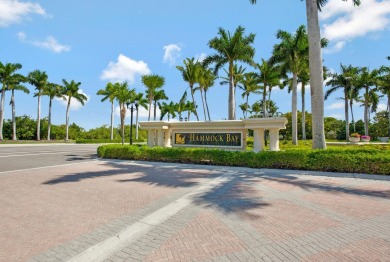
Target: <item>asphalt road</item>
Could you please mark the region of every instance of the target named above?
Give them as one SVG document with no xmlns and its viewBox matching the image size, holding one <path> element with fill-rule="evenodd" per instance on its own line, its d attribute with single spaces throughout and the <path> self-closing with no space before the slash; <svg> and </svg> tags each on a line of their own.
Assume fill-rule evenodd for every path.
<svg viewBox="0 0 390 262">
<path fill-rule="evenodd" d="M 97 147 L 100 145 L 92 144 L 85 145 L 81 144 L 32 144 L 26 145 L 22 144 L 14 145 L 7 145 L 0 145 L 0 172 L 20 170 L 43 167 L 67 164 L 68 163 L 85 162 L 97 157 Z"/>
</svg>

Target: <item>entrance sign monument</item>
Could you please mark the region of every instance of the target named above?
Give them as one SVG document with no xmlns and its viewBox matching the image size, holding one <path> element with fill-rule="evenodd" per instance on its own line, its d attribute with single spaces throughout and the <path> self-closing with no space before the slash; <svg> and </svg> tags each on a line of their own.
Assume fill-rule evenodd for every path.
<svg viewBox="0 0 390 262">
<path fill-rule="evenodd" d="M 198 147 L 228 149 L 246 150 L 246 135 L 248 129 L 253 130 L 254 139 L 253 152 L 264 151 L 264 131 L 269 129 L 269 136 L 270 142 L 269 147 L 270 151 L 279 151 L 279 130 L 286 128 L 287 118 L 253 118 L 241 120 L 227 120 L 200 122 L 198 121 L 178 122 L 170 121 L 156 121 L 140 122 L 140 127 L 148 131 L 148 146 L 175 147 Z"/>
</svg>

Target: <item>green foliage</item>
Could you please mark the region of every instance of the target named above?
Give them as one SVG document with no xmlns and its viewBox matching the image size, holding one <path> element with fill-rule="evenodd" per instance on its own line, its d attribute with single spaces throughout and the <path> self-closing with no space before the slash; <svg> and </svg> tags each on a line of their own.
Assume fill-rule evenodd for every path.
<svg viewBox="0 0 390 262">
<path fill-rule="evenodd" d="M 77 138 L 76 143 L 81 144 L 94 144 L 107 143 L 118 144 L 122 142 L 122 140 L 121 139 L 117 139 L 113 140 L 101 138 L 102 139 L 78 139 Z M 133 142 L 136 143 L 141 143 L 146 141 L 143 139 L 133 139 Z"/>
<path fill-rule="evenodd" d="M 389 146 L 382 146 L 334 147 L 328 150 L 314 150 L 303 148 L 309 146 L 305 144 L 299 148 L 289 149 L 284 151 L 276 152 L 265 151 L 257 153 L 245 151 L 230 151 L 214 149 L 186 148 L 168 148 L 139 146 L 105 145 L 98 147 L 98 156 L 104 158 L 156 161 L 201 164 L 208 164 L 224 166 L 237 166 L 255 168 L 267 168 L 290 169 L 361 173 L 390 175 L 390 154 L 388 154 Z"/>
</svg>

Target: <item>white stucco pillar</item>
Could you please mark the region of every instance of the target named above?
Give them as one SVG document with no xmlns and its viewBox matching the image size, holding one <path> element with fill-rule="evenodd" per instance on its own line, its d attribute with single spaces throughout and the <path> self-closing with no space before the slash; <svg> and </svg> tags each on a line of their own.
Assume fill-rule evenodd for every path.
<svg viewBox="0 0 390 262">
<path fill-rule="evenodd" d="M 171 131 L 170 129 L 166 129 L 165 131 L 164 138 L 164 147 L 172 147 L 171 144 Z"/>
<path fill-rule="evenodd" d="M 159 146 L 163 147 L 164 145 L 164 130 L 157 130 L 157 146 Z"/>
<path fill-rule="evenodd" d="M 270 145 L 269 144 L 270 151 L 279 151 L 279 129 L 269 129 Z"/>
<path fill-rule="evenodd" d="M 151 129 L 149 129 L 148 132 L 148 139 L 147 143 L 149 147 L 153 147 L 154 146 L 155 134 L 155 130 Z"/>
<path fill-rule="evenodd" d="M 264 129 L 253 129 L 254 141 L 253 147 L 253 151 L 256 152 L 263 151 L 264 149 Z"/>
</svg>

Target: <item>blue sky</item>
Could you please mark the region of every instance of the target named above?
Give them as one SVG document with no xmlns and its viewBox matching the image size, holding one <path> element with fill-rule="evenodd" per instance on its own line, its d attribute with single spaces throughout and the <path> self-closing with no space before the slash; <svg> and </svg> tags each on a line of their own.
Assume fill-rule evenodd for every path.
<svg viewBox="0 0 390 262">
<path fill-rule="evenodd" d="M 110 103 L 100 102 L 101 98 L 96 95 L 97 90 L 104 88 L 108 81 L 128 81 L 131 87 L 139 91 L 146 91 L 139 80 L 141 75 L 150 73 L 162 75 L 166 78 L 165 90 L 170 100 L 177 102 L 187 87 L 176 67 L 187 57 L 201 58 L 212 53 L 207 44 L 210 39 L 217 35 L 218 26 L 233 31 L 240 25 L 245 26 L 247 34 L 255 33 L 256 62 L 270 57 L 273 45 L 278 42 L 274 34 L 280 29 L 293 32 L 301 25 L 306 23 L 305 2 L 297 0 L 259 1 L 257 5 L 250 5 L 248 0 L 206 0 L 188 1 L 176 0 L 154 1 L 114 0 L 110 1 L 96 0 L 29 0 L 0 0 L 0 61 L 4 63 L 21 63 L 23 67 L 20 73 L 27 74 L 36 69 L 46 71 L 51 82 L 61 83 L 62 79 L 79 81 L 83 92 L 89 99 L 83 108 L 74 102 L 69 120 L 87 129 L 110 123 Z M 364 0 L 361 7 L 353 7 L 351 1 L 331 0 L 321 14 L 321 23 L 322 35 L 330 40 L 330 44 L 323 54 L 324 64 L 335 72 L 339 71 L 340 63 L 375 68 L 389 63 L 385 58 L 390 55 L 390 0 Z M 207 93 L 212 120 L 227 118 L 228 87 L 217 84 Z M 37 99 L 31 94 L 16 93 L 16 115 L 29 115 L 36 118 Z M 325 115 L 344 119 L 343 110 L 343 101 L 336 99 L 343 94 L 333 94 L 325 104 Z M 280 112 L 291 112 L 291 96 L 284 90 L 274 90 L 271 97 L 276 102 Z M 65 102 L 57 100 L 53 106 L 53 122 L 58 125 L 65 122 Z M 43 96 L 41 110 L 43 118 L 48 114 L 48 98 Z M 5 118 L 11 118 L 11 109 L 9 105 L 10 94 L 6 93 Z M 362 108 L 357 104 L 355 110 L 358 118 L 362 117 Z M 307 108 L 310 112 L 310 94 L 306 91 Z M 237 94 L 237 105 L 243 103 L 240 90 Z M 249 101 L 252 103 L 261 97 L 252 94 Z M 200 95 L 196 94 L 196 98 L 200 107 Z M 385 109 L 384 99 L 379 108 Z M 114 124 L 119 124 L 118 113 Z M 146 116 L 146 111 L 140 110 L 141 115 Z M 238 118 L 243 115 L 237 110 Z M 33 94 L 33 87 L 27 85 Z M 201 107 L 199 114 L 203 117 Z"/>
</svg>

